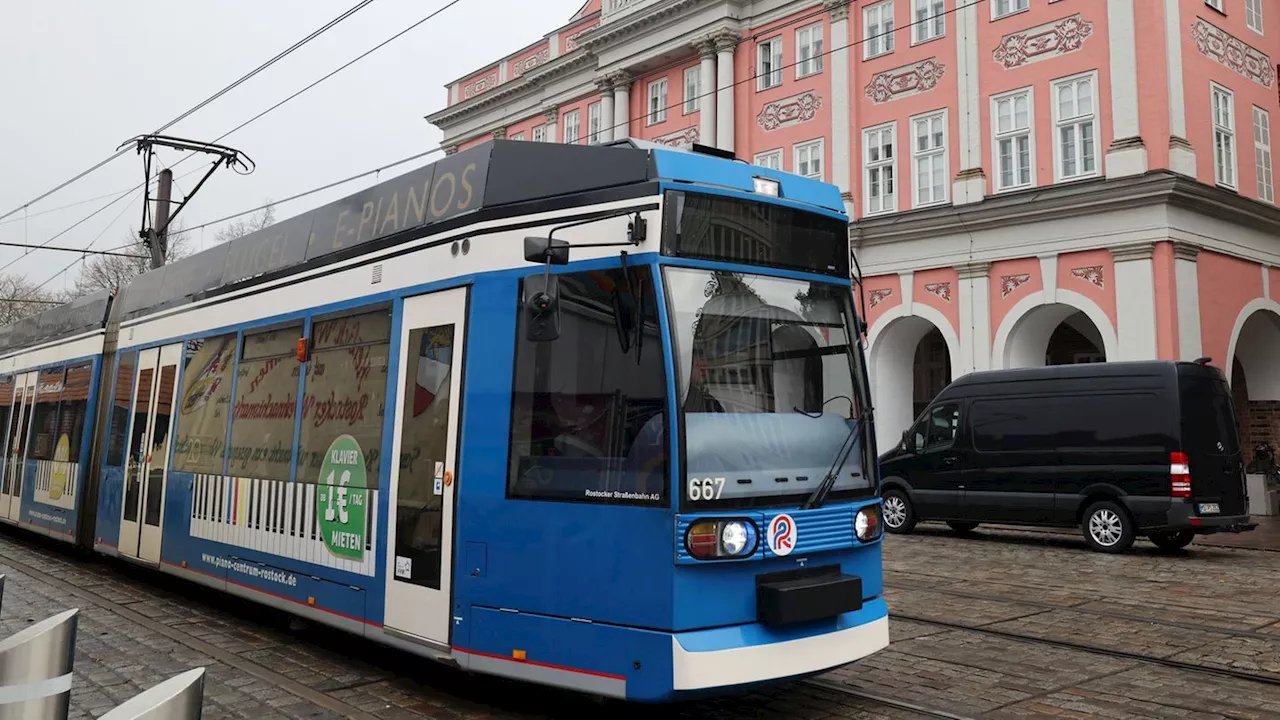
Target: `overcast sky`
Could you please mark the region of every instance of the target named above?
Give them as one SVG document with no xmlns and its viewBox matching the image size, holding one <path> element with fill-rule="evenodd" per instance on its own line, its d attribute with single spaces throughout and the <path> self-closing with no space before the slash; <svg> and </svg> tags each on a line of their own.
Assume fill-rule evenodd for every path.
<svg viewBox="0 0 1280 720">
<path fill-rule="evenodd" d="M 8 2 L 0 31 L 0 213 L 8 212 L 113 154 L 122 141 L 153 131 L 354 5 L 356 0 L 232 0 L 173 2 L 157 0 L 37 0 Z M 582 0 L 461 0 L 457 5 L 221 142 L 244 152 L 258 164 L 252 176 L 218 170 L 179 218 L 192 226 L 361 172 L 437 146 L 442 134 L 422 117 L 446 105 L 444 84 L 528 44 L 567 21 L 582 6 Z M 208 142 L 446 4 L 448 0 L 378 0 L 296 52 L 164 133 Z M 30 215 L 112 192 L 121 193 L 143 180 L 142 158 L 132 152 L 30 208 Z M 108 249 L 128 242 L 141 220 L 141 195 L 122 201 L 53 242 L 83 248 L 105 231 L 93 248 Z M 111 200 L 107 198 L 23 220 L 23 212 L 0 221 L 0 241 L 41 243 Z M 77 257 L 68 253 L 37 251 L 8 268 L 42 282 Z M 281 220 L 373 184 L 371 177 L 279 207 Z M 195 156 L 174 170 L 178 178 L 205 162 Z M 429 158 L 382 173 L 383 180 L 429 162 Z M 22 249 L 0 247 L 0 265 L 22 255 Z M 189 192 L 202 173 L 178 180 L 178 190 Z M 53 290 L 73 281 L 70 273 L 47 286 Z M 181 157 L 167 150 L 160 158 L 169 165 Z M 203 243 L 210 244 L 217 227 L 204 230 Z"/>
</svg>

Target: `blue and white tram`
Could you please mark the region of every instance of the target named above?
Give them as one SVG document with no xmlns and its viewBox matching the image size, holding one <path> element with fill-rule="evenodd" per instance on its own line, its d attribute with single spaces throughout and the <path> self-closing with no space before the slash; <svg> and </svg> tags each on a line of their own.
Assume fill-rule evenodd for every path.
<svg viewBox="0 0 1280 720">
<path fill-rule="evenodd" d="M 68 439 L 80 467 L 59 470 L 56 440 L 51 483 L 97 516 L 78 537 L 83 545 L 470 670 L 640 701 L 663 701 L 813 674 L 864 657 L 889 644 L 882 581 L 877 467 L 859 319 L 851 298 L 846 216 L 836 187 L 720 157 L 627 142 L 595 147 L 498 141 L 465 151 L 336 202 L 136 278 L 112 300 L 97 328 L 50 347 L 3 356 L 20 387 L 11 398 L 34 398 L 34 421 L 23 421 L 24 401 L 10 399 L 12 426 L 31 425 L 21 503 L 26 519 L 54 516 L 42 488 L 50 434 L 41 434 L 42 367 L 66 365 L 63 397 L 70 397 L 72 366 L 88 365 L 90 391 L 83 417 L 97 416 L 97 431 Z M 68 492 L 58 472 L 84 479 Z"/>
</svg>

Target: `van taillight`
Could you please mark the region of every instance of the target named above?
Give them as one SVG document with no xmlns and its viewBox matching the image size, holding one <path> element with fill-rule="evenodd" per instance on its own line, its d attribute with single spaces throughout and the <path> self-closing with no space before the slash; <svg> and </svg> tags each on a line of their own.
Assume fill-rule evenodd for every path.
<svg viewBox="0 0 1280 720">
<path fill-rule="evenodd" d="M 1172 497 L 1190 498 L 1191 494 L 1191 481 L 1188 457 L 1184 452 L 1172 452 L 1170 458 L 1170 484 Z"/>
</svg>

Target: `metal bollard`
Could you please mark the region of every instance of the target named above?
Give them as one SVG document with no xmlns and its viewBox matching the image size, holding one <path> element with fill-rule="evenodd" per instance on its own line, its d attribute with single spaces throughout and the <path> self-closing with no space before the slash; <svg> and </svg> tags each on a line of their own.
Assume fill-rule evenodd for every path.
<svg viewBox="0 0 1280 720">
<path fill-rule="evenodd" d="M 199 720 L 202 716 L 204 668 L 197 668 L 168 679 L 144 691 L 100 717 L 99 720 Z"/>
<path fill-rule="evenodd" d="M 0 642 L 0 720 L 64 720 L 68 717 L 78 615 L 78 608 L 66 611 L 27 628 Z"/>
</svg>

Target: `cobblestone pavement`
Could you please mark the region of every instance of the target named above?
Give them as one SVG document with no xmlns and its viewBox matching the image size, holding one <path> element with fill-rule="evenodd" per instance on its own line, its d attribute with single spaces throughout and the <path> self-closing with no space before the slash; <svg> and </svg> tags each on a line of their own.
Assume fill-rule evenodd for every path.
<svg viewBox="0 0 1280 720">
<path fill-rule="evenodd" d="M 938 716 L 903 708 L 914 707 L 960 718 L 1280 718 L 1280 683 L 1280 651 L 1280 564 L 1275 553 L 1208 546 L 1168 555 L 1141 541 L 1128 554 L 1113 556 L 1088 552 L 1078 538 L 1044 533 L 984 529 L 963 538 L 924 523 L 914 535 L 888 537 L 885 549 L 886 592 L 892 613 L 890 649 L 817 678 L 744 697 L 661 708 L 600 703 L 559 691 L 465 674 L 316 627 L 291 629 L 285 616 L 120 565 L 81 559 L 24 533 L 0 532 L 0 572 L 7 574 L 0 615 L 0 633 L 4 636 L 72 606 L 81 608 L 71 718 L 94 718 L 167 677 L 194 667 L 207 667 L 204 716 L 209 719 L 352 718 L 700 718 L 921 718 Z"/>
</svg>

